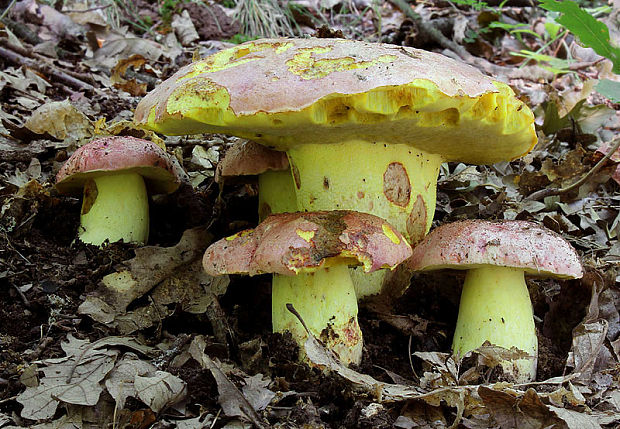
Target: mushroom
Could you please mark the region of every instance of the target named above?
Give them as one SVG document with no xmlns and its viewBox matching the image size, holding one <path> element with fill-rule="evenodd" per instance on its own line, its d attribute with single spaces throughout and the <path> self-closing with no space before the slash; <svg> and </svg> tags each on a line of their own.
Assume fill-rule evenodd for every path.
<svg viewBox="0 0 620 429">
<path fill-rule="evenodd" d="M 457 323 L 452 348 L 456 356 L 462 356 L 479 347 L 486 341 L 507 349 L 514 347 L 527 353 L 527 358 L 501 362 L 504 372 L 519 382 L 527 382 L 535 379 L 537 364 L 537 340 L 532 308 L 524 274 L 565 279 L 582 278 L 582 266 L 574 249 L 566 240 L 549 230 L 534 223 L 525 221 L 502 221 L 466 220 L 443 225 L 435 229 L 419 244 L 415 247 L 411 259 L 406 263 L 415 271 L 427 271 L 448 268 L 467 271 L 461 297 Z"/>
<path fill-rule="evenodd" d="M 148 202 L 147 187 L 151 193 L 171 193 L 179 187 L 181 181 L 180 168 L 162 148 L 149 141 L 127 136 L 117 136 L 96 139 L 76 150 L 61 168 L 56 177 L 56 189 L 63 194 L 78 194 L 83 192 L 83 199 L 78 237 L 83 242 L 101 246 L 106 241 L 112 242 L 121 241 L 142 244 L 147 243 L 149 231 Z"/>
<path fill-rule="evenodd" d="M 387 220 L 413 244 L 422 239 L 430 227 L 436 204 L 436 182 L 440 165 L 443 161 L 459 161 L 477 164 L 487 164 L 517 158 L 530 151 L 537 141 L 533 114 L 508 85 L 485 76 L 474 68 L 438 54 L 406 47 L 339 39 L 293 39 L 282 38 L 251 41 L 216 53 L 181 69 L 144 98 L 137 107 L 134 120 L 140 126 L 166 134 L 217 132 L 241 136 L 287 153 L 294 179 L 298 208 L 305 211 L 345 209 L 375 214 Z"/>
<path fill-rule="evenodd" d="M 203 259 L 204 270 L 211 275 L 273 273 L 272 294 L 272 322 L 274 332 L 290 332 L 302 351 L 307 335 L 300 321 L 287 310 L 286 305 L 290 303 L 302 317 L 310 332 L 324 342 L 328 348 L 336 352 L 343 363 L 359 363 L 361 359 L 363 340 L 357 320 L 357 301 L 347 266 L 362 264 L 366 273 L 385 268 L 392 269 L 411 255 L 411 248 L 401 234 L 396 231 L 384 220 L 372 215 L 350 211 L 334 211 L 329 212 L 293 213 L 275 214 L 268 217 L 254 230 L 246 230 L 218 241 L 208 248 Z"/>
<path fill-rule="evenodd" d="M 236 178 L 243 176 L 258 176 L 259 221 L 264 220 L 269 214 L 291 212 L 297 211 L 297 206 L 293 181 L 287 157 L 283 152 L 275 151 L 252 141 L 239 141 L 229 148 L 224 157 L 218 164 L 215 175 L 215 181 L 220 183 L 227 179 Z"/>
</svg>

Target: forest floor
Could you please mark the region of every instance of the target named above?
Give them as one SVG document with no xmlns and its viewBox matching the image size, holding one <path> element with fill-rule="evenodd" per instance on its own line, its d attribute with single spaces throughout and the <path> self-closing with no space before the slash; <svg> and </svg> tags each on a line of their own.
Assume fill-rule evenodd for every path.
<svg viewBox="0 0 620 429">
<path fill-rule="evenodd" d="M 620 427 L 620 151 L 604 159 L 619 139 L 620 104 L 598 92 L 602 80 L 619 81 L 611 62 L 579 44 L 579 40 L 557 23 L 558 14 L 518 1 L 415 2 L 351 0 L 260 1 L 197 2 L 112 0 L 41 2 L 0 2 L 0 428 L 241 428 L 252 427 L 403 428 L 601 428 Z M 186 63 L 255 37 L 298 36 L 303 34 L 390 43 L 436 51 L 468 63 L 510 84 L 535 113 L 539 142 L 531 153 L 515 161 L 481 167 L 449 162 L 440 169 L 434 227 L 460 219 L 517 219 L 534 221 L 560 234 L 576 248 L 586 271 L 582 280 L 528 279 L 540 348 L 537 381 L 520 385 L 505 381 L 497 364 L 502 351 L 490 345 L 458 362 L 450 353 L 463 275 L 459 272 L 414 275 L 412 286 L 399 298 L 376 297 L 360 303 L 359 322 L 365 339 L 362 365 L 347 369 L 331 358 L 319 342 L 308 345 L 323 363 L 312 368 L 297 361 L 297 347 L 290 337 L 271 333 L 270 276 L 210 278 L 199 263 L 206 247 L 215 240 L 256 225 L 256 184 L 214 184 L 214 167 L 236 138 L 220 135 L 167 137 L 134 128 L 133 111 L 144 95 Z M 163 142 L 188 172 L 189 181 L 171 195 L 152 198 L 149 246 L 114 243 L 101 248 L 76 241 L 81 198 L 60 195 L 54 187 L 56 172 L 74 150 L 95 136 L 130 135 Z M 619 11 L 608 5 L 584 3 L 601 22 L 605 22 L 618 46 Z M 109 288 L 121 275 L 131 278 L 126 295 L 112 300 Z"/>
</svg>

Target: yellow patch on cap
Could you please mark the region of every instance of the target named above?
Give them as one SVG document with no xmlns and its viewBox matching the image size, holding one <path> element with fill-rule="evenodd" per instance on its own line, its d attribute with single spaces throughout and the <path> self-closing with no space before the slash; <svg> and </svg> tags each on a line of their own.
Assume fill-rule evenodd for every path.
<svg viewBox="0 0 620 429">
<path fill-rule="evenodd" d="M 333 49 L 330 47 L 314 47 L 316 48 L 299 49 L 300 53 L 296 54 L 291 60 L 287 61 L 289 71 L 300 76 L 304 80 L 322 78 L 334 72 L 345 71 L 360 69 L 366 69 L 380 63 L 386 63 L 394 61 L 397 57 L 394 55 L 382 55 L 375 59 L 370 61 L 361 61 L 357 62 L 352 57 L 317 59 L 313 58 L 313 54 L 318 54 L 327 53 Z"/>
<path fill-rule="evenodd" d="M 384 233 L 394 244 L 399 245 L 401 241 L 397 234 L 394 231 L 389 224 L 385 223 L 383 224 L 382 225 L 382 229 Z"/>
<path fill-rule="evenodd" d="M 234 234 L 225 238 L 226 241 L 232 241 L 238 238 L 240 238 L 246 236 L 250 234 L 255 230 L 252 229 L 248 229 L 250 230 L 244 230 Z"/>
<path fill-rule="evenodd" d="M 245 44 L 229 49 L 223 50 L 211 55 L 206 59 L 195 63 L 192 71 L 178 80 L 188 79 L 197 75 L 204 73 L 212 73 L 241 65 L 251 61 L 259 60 L 261 57 L 245 58 L 250 53 L 273 49 L 279 54 L 286 51 L 294 45 L 290 42 L 284 43 L 251 43 Z"/>
<path fill-rule="evenodd" d="M 307 242 L 310 243 L 311 241 L 315 235 L 315 231 L 306 231 L 298 228 L 296 231 L 297 235 L 303 239 Z"/>
</svg>

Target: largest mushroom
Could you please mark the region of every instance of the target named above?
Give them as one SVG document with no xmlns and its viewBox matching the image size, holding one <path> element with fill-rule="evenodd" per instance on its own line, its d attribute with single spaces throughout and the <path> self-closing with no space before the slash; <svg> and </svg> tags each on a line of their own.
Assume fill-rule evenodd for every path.
<svg viewBox="0 0 620 429">
<path fill-rule="evenodd" d="M 135 120 L 139 125 L 166 134 L 182 134 L 212 132 L 226 133 L 248 138 L 288 154 L 296 189 L 298 209 L 307 211 L 346 209 L 375 214 L 387 220 L 414 243 L 421 240 L 430 227 L 436 203 L 436 180 L 440 164 L 446 160 L 482 164 L 514 159 L 528 152 L 536 142 L 532 113 L 508 85 L 487 77 L 474 68 L 438 54 L 401 46 L 335 39 L 289 39 L 283 38 L 252 41 L 224 50 L 182 68 L 143 99 L 136 109 Z"/>
</svg>

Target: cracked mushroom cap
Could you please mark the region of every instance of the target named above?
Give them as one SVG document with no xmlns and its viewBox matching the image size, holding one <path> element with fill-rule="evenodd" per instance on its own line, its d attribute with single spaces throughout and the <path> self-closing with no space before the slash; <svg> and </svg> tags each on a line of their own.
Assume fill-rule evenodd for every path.
<svg viewBox="0 0 620 429">
<path fill-rule="evenodd" d="M 371 272 L 383 268 L 393 268 L 411 255 L 411 248 L 402 235 L 381 218 L 368 214 L 350 211 L 304 212 L 277 214 L 267 217 L 257 228 L 243 231 L 218 241 L 208 248 L 203 259 L 203 267 L 209 275 L 276 273 L 286 275 L 294 275 L 301 272 L 312 272 L 323 267 L 343 263 L 350 265 L 363 265 L 366 272 Z"/>
<path fill-rule="evenodd" d="M 215 181 L 219 183 L 223 178 L 240 176 L 257 175 L 270 170 L 275 171 L 283 171 L 289 169 L 289 163 L 286 154 L 283 152 L 272 150 L 264 146 L 252 141 L 239 141 L 228 149 L 223 159 L 218 163 L 215 175 Z"/>
<path fill-rule="evenodd" d="M 581 262 L 575 250 L 567 241 L 557 234 L 532 222 L 522 221 L 503 221 L 495 222 L 480 220 L 465 220 L 442 225 L 434 230 L 413 250 L 413 254 L 407 263 L 415 271 L 435 270 L 448 268 L 455 269 L 472 269 L 490 265 L 495 266 L 521 268 L 528 274 L 561 278 L 581 278 L 583 274 Z"/>
<path fill-rule="evenodd" d="M 506 84 L 494 80 L 470 66 L 435 53 L 400 46 L 339 39 L 294 39 L 281 38 L 251 41 L 219 52 L 182 68 L 143 99 L 137 107 L 134 120 L 140 126 L 166 134 L 225 133 L 244 137 L 282 151 L 296 144 L 311 143 L 336 143 L 350 139 L 375 140 L 412 144 L 422 150 L 443 155 L 445 159 L 481 164 L 513 159 L 530 151 L 537 140 L 531 111 Z"/>
<path fill-rule="evenodd" d="M 140 174 L 143 178 L 148 189 L 154 193 L 170 193 L 175 191 L 181 183 L 181 168 L 161 147 L 150 141 L 127 136 L 115 136 L 96 139 L 76 150 L 61 168 L 56 177 L 56 187 L 59 192 L 66 194 L 81 194 L 85 182 L 97 176 L 106 175 L 122 172 Z"/>
</svg>

